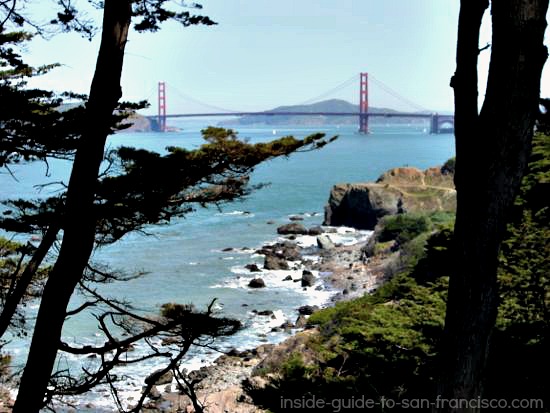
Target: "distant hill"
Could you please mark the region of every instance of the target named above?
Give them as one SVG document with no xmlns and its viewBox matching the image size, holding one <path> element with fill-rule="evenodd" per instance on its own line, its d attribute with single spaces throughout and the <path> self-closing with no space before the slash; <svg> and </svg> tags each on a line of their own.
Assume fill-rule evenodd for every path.
<svg viewBox="0 0 550 413">
<path fill-rule="evenodd" d="M 256 124 L 267 125 L 281 125 L 290 124 L 299 125 L 356 124 L 358 121 L 356 117 L 346 116 L 324 116 L 320 115 L 304 116 L 282 115 L 278 116 L 260 115 L 255 116 L 245 116 L 235 119 L 220 122 L 220 125 L 252 125 Z M 306 105 L 281 106 L 265 112 L 333 112 L 340 113 L 359 112 L 359 106 L 343 100 L 337 99 L 332 99 Z M 398 111 L 386 108 L 369 107 L 369 113 L 394 113 Z M 379 120 L 375 118 L 369 121 L 376 123 Z M 400 119 L 394 119 L 395 123 L 404 121 Z M 380 120 L 384 123 L 388 120 Z"/>
</svg>

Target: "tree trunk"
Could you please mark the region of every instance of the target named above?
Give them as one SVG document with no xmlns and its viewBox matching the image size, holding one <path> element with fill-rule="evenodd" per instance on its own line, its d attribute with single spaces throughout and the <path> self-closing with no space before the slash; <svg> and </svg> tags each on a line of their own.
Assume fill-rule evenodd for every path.
<svg viewBox="0 0 550 413">
<path fill-rule="evenodd" d="M 90 257 L 94 244 L 96 221 L 93 204 L 99 169 L 103 158 L 105 142 L 110 130 L 110 119 L 121 95 L 120 80 L 125 47 L 131 18 L 131 0 L 105 0 L 102 38 L 93 81 L 87 106 L 87 128 L 81 139 L 75 158 L 67 192 L 67 205 L 64 235 L 59 255 L 44 290 L 37 318 L 28 358 L 13 411 L 17 413 L 29 413 L 38 412 L 43 405 L 49 380 L 55 362 L 68 303 Z"/>
<path fill-rule="evenodd" d="M 457 70 L 452 82 L 455 93 L 455 109 L 457 214 L 455 226 L 456 259 L 455 272 L 451 278 L 442 351 L 443 363 L 438 392 L 441 397 L 435 410 L 442 412 L 479 411 L 476 398 L 483 396 L 483 383 L 491 333 L 495 325 L 498 308 L 497 265 L 500 245 L 507 221 L 507 216 L 516 196 L 528 159 L 539 100 L 541 71 L 547 56 L 547 51 L 543 44 L 548 0 L 494 0 L 491 5 L 493 33 L 491 59 L 486 95 L 481 112 L 477 115 L 477 64 L 479 28 L 486 1 L 462 0 L 459 22 L 457 50 Z M 458 398 L 471 401 L 469 405 L 459 405 Z"/>
</svg>

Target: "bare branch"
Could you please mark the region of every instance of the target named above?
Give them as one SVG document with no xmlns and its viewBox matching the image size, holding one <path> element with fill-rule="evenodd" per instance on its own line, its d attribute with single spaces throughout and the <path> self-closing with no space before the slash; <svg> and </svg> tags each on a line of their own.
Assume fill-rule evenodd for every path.
<svg viewBox="0 0 550 413">
<path fill-rule="evenodd" d="M 95 300 L 93 301 L 88 301 L 83 304 L 75 309 L 73 310 L 67 311 L 66 316 L 69 317 L 77 314 L 81 312 L 87 308 L 90 307 L 97 305 L 100 301 L 99 300 Z"/>
<path fill-rule="evenodd" d="M 3 9 L 7 10 L 5 19 L 0 23 L 0 28 L 4 26 L 11 18 L 15 10 L 16 5 L 17 1 L 15 0 L 11 0 L 12 5 L 10 7 L 6 5 L 10 1 L 5 1 L 1 3 L 0 4 L 1 5 Z"/>
<path fill-rule="evenodd" d="M 489 49 L 491 46 L 491 44 L 489 43 L 487 43 L 486 46 L 483 47 L 479 49 L 478 54 L 479 54 L 485 50 Z"/>
</svg>

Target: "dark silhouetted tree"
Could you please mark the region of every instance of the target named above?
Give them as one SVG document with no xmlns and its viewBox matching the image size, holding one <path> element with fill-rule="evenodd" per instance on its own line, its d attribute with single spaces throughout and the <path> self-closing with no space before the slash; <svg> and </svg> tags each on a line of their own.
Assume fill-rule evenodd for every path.
<svg viewBox="0 0 550 413">
<path fill-rule="evenodd" d="M 491 58 L 485 99 L 478 113 L 478 75 L 479 35 L 482 17 L 489 5 L 488 0 L 461 0 L 456 61 L 456 71 L 451 81 L 455 96 L 455 113 L 457 213 L 455 229 L 455 240 L 457 253 L 455 270 L 450 282 L 444 339 L 442 347 L 443 357 L 439 393 L 445 400 L 458 399 L 474 400 L 483 395 L 483 382 L 491 335 L 497 315 L 498 303 L 497 270 L 499 250 L 509 214 L 518 190 L 528 160 L 536 117 L 538 113 L 541 72 L 547 57 L 547 48 L 543 45 L 548 0 L 496 0 L 491 2 L 492 28 Z M 474 404 L 469 408 L 453 408 L 453 404 L 446 404 L 437 411 L 480 411 Z"/>
<path fill-rule="evenodd" d="M 80 394 L 101 383 L 113 384 L 113 368 L 129 362 L 121 356 L 126 356 L 130 345 L 155 335 L 177 335 L 176 353 L 162 352 L 154 347 L 144 358 L 161 357 L 169 358 L 168 369 L 175 369 L 190 345 L 234 332 L 239 326 L 232 320 L 214 317 L 210 308 L 201 313 L 183 306 L 159 319 L 137 315 L 128 305 L 101 296 L 89 283 L 106 282 L 120 277 L 93 267 L 89 262 L 93 247 L 116 241 L 125 234 L 149 224 L 165 223 L 192 210 L 193 206 L 230 201 L 249 193 L 248 175 L 258 163 L 276 156 L 285 156 L 299 149 L 307 150 L 323 146 L 327 142 L 320 133 L 301 140 L 287 137 L 268 143 L 249 144 L 239 141 L 233 131 L 210 127 L 203 132 L 207 144 L 193 151 L 170 147 L 166 156 L 130 148 L 120 148 L 105 155 L 105 142 L 122 116 L 116 111 L 122 94 L 120 83 L 125 48 L 131 23 L 137 31 L 157 31 L 163 21 L 174 20 L 185 26 L 197 24 L 214 24 L 208 17 L 191 14 L 186 8 L 167 1 L 106 0 L 92 3 L 103 9 L 102 36 L 95 72 L 88 97 L 76 123 L 78 127 L 75 135 L 59 133 L 60 140 L 73 144 L 61 147 L 74 159 L 66 191 L 54 198 L 41 201 L 12 201 L 8 203 L 11 214 L 1 222 L 4 228 L 22 232 L 43 231 L 46 235 L 27 266 L 33 273 L 61 229 L 63 236 L 57 258 L 46 279 L 30 347 L 13 412 L 37 412 L 56 396 Z M 97 348 L 77 348 L 61 342 L 61 332 L 65 319 L 96 305 L 106 310 L 97 318 L 107 343 Z M 95 354 L 101 359 L 96 371 L 87 371 L 79 379 L 64 371 L 52 372 L 58 351 L 84 355 Z M 95 32 L 92 23 L 81 18 L 77 9 L 68 2 L 60 0 L 61 10 L 51 22 L 65 30 L 74 30 L 90 36 Z M 14 123 L 13 127 L 24 144 L 16 148 L 16 157 L 47 158 L 56 147 L 46 133 L 43 144 L 34 138 L 24 142 L 27 136 Z M 0 3 L 6 15 L 4 23 L 10 21 L 17 25 L 30 25 L 40 32 L 41 28 L 26 19 L 21 10 L 8 6 L 16 1 Z M 67 308 L 70 299 L 77 288 L 90 298 L 74 311 Z M 16 277 L 16 288 L 26 291 L 30 278 Z M 106 158 L 115 168 L 101 173 L 101 164 Z M 10 312 L 6 312 L 4 319 L 4 326 L 10 323 Z M 114 333 L 113 329 L 127 334 L 126 339 Z M 14 295 L 12 306 L 22 299 Z M 139 410 L 147 391 L 134 410 Z M 63 116 L 53 109 L 52 116 Z M 5 162 L 14 160 L 9 154 Z M 168 5 L 179 9 L 172 12 Z M 136 108 L 125 106 L 121 110 Z"/>
</svg>

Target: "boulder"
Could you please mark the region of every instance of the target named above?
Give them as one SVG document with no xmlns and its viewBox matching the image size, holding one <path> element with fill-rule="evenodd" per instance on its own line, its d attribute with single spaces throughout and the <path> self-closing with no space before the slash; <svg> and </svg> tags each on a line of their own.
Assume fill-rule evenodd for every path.
<svg viewBox="0 0 550 413">
<path fill-rule="evenodd" d="M 261 278 L 255 278 L 251 280 L 248 285 L 249 288 L 263 288 L 266 286 L 264 280 Z"/>
<path fill-rule="evenodd" d="M 257 311 L 256 314 L 260 316 L 273 316 L 274 314 L 272 310 L 263 310 L 261 311 Z"/>
<path fill-rule="evenodd" d="M 291 275 L 287 275 L 283 280 L 284 281 L 292 281 L 293 279 Z"/>
<path fill-rule="evenodd" d="M 328 235 L 320 235 L 318 236 L 317 237 L 317 244 L 320 249 L 322 249 L 326 250 L 334 248 L 335 246 Z"/>
<path fill-rule="evenodd" d="M 287 320 L 282 325 L 281 323 L 280 329 L 281 329 L 286 332 L 290 332 L 291 330 L 291 329 L 295 328 L 294 324 Z"/>
<path fill-rule="evenodd" d="M 395 168 L 383 174 L 375 183 L 338 184 L 332 188 L 327 206 L 325 208 L 325 217 L 323 225 L 340 226 L 344 225 L 361 229 L 373 229 L 380 218 L 386 215 L 407 212 L 423 212 L 454 211 L 456 207 L 456 195 L 451 174 L 441 172 L 440 168 L 431 168 L 425 171 L 414 168 Z"/>
<path fill-rule="evenodd" d="M 301 260 L 300 247 L 294 243 L 289 241 L 285 241 L 271 245 L 264 245 L 261 249 L 256 251 L 257 254 L 268 256 L 272 256 L 283 259 L 289 261 L 296 261 Z"/>
<path fill-rule="evenodd" d="M 145 378 L 145 383 L 148 384 L 161 385 L 165 384 L 169 384 L 172 382 L 173 378 L 173 374 L 171 371 L 165 372 L 167 373 L 162 374 L 162 370 L 157 370 L 149 375 L 149 376 Z"/>
<path fill-rule="evenodd" d="M 293 215 L 295 216 L 291 216 L 290 215 L 289 220 L 294 221 L 302 221 L 304 218 L 303 217 L 298 215 Z"/>
<path fill-rule="evenodd" d="M 148 395 L 148 397 L 152 400 L 157 400 L 161 398 L 161 394 L 159 390 L 158 390 L 156 386 L 152 386 L 152 387 Z"/>
<path fill-rule="evenodd" d="M 278 257 L 274 255 L 267 255 L 265 256 L 264 265 L 264 269 L 271 270 L 288 270 L 289 268 L 287 261 L 283 258 Z"/>
<path fill-rule="evenodd" d="M 235 348 L 231 348 L 227 353 L 224 353 L 228 356 L 233 357 L 238 357 L 240 356 L 240 352 Z"/>
<path fill-rule="evenodd" d="M 316 226 L 311 228 L 308 230 L 308 235 L 313 236 L 315 236 L 323 234 L 325 232 L 323 228 L 320 226 Z"/>
<path fill-rule="evenodd" d="M 307 319 L 305 316 L 305 315 L 300 314 L 297 319 L 295 323 L 295 327 L 298 328 L 305 328 L 307 324 Z"/>
<path fill-rule="evenodd" d="M 291 234 L 296 235 L 296 234 L 300 235 L 304 235 L 308 233 L 308 232 L 307 228 L 303 225 L 302 224 L 293 222 L 293 223 L 286 224 L 281 226 L 277 228 L 277 233 L 283 235 L 289 235 Z"/>
<path fill-rule="evenodd" d="M 279 256 L 284 259 L 288 261 L 298 261 L 302 258 L 299 250 L 297 246 L 293 245 L 292 247 L 284 247 L 279 254 L 276 254 Z"/>
<path fill-rule="evenodd" d="M 298 313 L 301 315 L 310 315 L 314 313 L 315 311 L 319 310 L 319 307 L 317 306 L 305 305 L 298 308 Z"/>
<path fill-rule="evenodd" d="M 307 270 L 304 270 L 302 275 L 301 282 L 301 286 L 304 287 L 309 287 L 313 286 L 315 282 L 315 278 L 311 272 Z"/>
<path fill-rule="evenodd" d="M 248 264 L 244 266 L 247 269 L 251 272 L 261 272 L 261 269 L 256 265 L 258 264 Z"/>
</svg>

